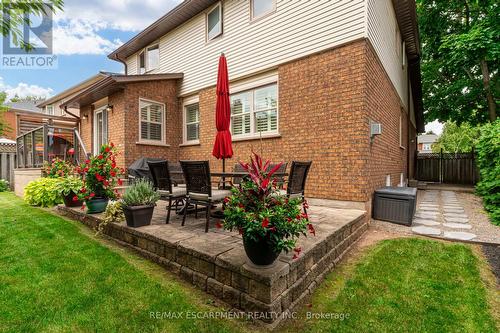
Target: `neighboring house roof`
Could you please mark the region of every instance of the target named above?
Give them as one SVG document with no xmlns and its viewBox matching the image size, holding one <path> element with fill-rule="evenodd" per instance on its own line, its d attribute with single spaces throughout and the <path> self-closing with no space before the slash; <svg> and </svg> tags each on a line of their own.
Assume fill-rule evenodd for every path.
<svg viewBox="0 0 500 333">
<path fill-rule="evenodd" d="M 21 101 L 17 102 L 9 102 L 5 103 L 5 107 L 6 106 L 10 109 L 18 111 L 39 112 L 43 111 L 38 107 L 37 108 L 37 103 L 39 103 L 39 101 Z"/>
<path fill-rule="evenodd" d="M 418 136 L 417 141 L 419 143 L 433 143 L 437 141 L 438 137 L 438 135 L 434 134 L 422 134 Z"/>
<path fill-rule="evenodd" d="M 106 72 L 99 72 L 99 73 L 73 86 L 50 98 L 37 105 L 38 107 L 42 108 L 48 105 L 55 103 L 71 96 L 88 87 L 102 78 L 110 74 Z"/>
<path fill-rule="evenodd" d="M 130 83 L 161 80 L 182 79 L 184 74 L 180 73 L 156 74 L 134 75 L 125 75 L 121 74 L 107 73 L 107 74 L 87 88 L 81 91 L 60 105 L 62 108 L 67 107 L 73 107 L 78 108 L 83 105 L 87 105 L 123 89 L 126 84 Z"/>
</svg>

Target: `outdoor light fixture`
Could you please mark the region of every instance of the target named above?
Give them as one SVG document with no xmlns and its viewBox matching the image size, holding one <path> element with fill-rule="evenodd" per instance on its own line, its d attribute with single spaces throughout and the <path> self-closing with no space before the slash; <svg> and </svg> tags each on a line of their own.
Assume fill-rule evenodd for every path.
<svg viewBox="0 0 500 333">
<path fill-rule="evenodd" d="M 87 113 L 83 114 L 82 119 L 87 120 L 88 118 L 87 114 L 85 114 Z"/>
<path fill-rule="evenodd" d="M 107 105 L 106 110 L 108 112 L 112 112 L 113 110 L 113 105 Z"/>
</svg>

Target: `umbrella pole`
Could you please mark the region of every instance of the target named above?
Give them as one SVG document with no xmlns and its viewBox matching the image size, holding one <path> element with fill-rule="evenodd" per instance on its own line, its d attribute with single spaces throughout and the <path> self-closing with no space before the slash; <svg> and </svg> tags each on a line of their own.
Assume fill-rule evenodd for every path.
<svg viewBox="0 0 500 333">
<path fill-rule="evenodd" d="M 222 161 L 222 168 L 224 174 L 225 172 L 225 158 L 223 158 Z M 225 178 L 223 175 L 222 179 L 223 183 L 223 188 L 225 191 L 226 187 Z"/>
</svg>

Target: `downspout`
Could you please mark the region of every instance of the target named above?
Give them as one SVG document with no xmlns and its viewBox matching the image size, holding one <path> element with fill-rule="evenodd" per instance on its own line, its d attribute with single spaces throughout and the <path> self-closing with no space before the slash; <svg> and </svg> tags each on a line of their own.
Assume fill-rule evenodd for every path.
<svg viewBox="0 0 500 333">
<path fill-rule="evenodd" d="M 128 75 L 128 66 L 125 60 L 122 59 L 117 56 L 119 55 L 116 55 L 112 58 L 117 61 L 122 63 L 124 66 L 124 74 L 127 75 Z"/>
<path fill-rule="evenodd" d="M 408 185 L 410 181 L 410 149 L 411 141 L 410 143 L 411 137 L 410 133 L 411 119 L 411 115 L 410 113 L 411 107 L 410 103 L 411 101 L 410 80 L 410 73 L 408 63 L 408 59 L 406 64 L 407 82 L 407 134 L 407 173 Z"/>
</svg>

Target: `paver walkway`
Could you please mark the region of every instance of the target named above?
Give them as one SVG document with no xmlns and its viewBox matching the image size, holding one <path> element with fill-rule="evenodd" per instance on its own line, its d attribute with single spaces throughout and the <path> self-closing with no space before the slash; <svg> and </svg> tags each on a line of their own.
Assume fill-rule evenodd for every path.
<svg viewBox="0 0 500 333">
<path fill-rule="evenodd" d="M 449 239 L 462 240 L 471 240 L 478 237 L 469 230 L 473 228 L 469 223 L 469 219 L 463 207 L 457 198 L 455 192 L 451 191 L 444 191 L 425 191 L 424 195 L 417 208 L 413 223 L 412 232 L 420 235 L 437 236 Z"/>
</svg>

